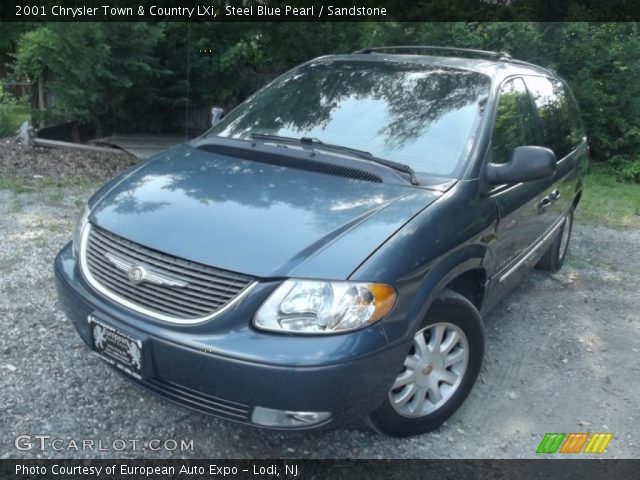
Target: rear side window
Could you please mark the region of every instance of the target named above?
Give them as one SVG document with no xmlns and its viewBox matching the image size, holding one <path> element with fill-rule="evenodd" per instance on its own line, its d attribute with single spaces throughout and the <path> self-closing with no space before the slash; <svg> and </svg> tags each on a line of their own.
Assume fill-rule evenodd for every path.
<svg viewBox="0 0 640 480">
<path fill-rule="evenodd" d="M 504 83 L 501 90 L 492 137 L 491 150 L 491 162 L 499 164 L 508 161 L 510 154 L 515 147 L 527 145 L 535 145 L 539 143 L 534 113 L 530 98 L 522 78 L 514 78 Z"/>
<path fill-rule="evenodd" d="M 573 150 L 584 136 L 582 125 L 578 108 L 563 82 L 542 77 L 526 76 L 526 83 L 533 97 L 539 115 L 544 145 L 553 150 L 559 160 L 563 158 Z"/>
</svg>

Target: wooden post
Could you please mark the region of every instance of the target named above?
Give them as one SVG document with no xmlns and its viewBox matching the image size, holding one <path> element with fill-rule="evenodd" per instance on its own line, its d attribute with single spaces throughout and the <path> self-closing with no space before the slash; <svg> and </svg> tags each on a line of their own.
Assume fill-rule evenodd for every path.
<svg viewBox="0 0 640 480">
<path fill-rule="evenodd" d="M 44 112 L 45 108 L 44 92 L 43 83 L 43 79 L 41 75 L 38 79 L 38 107 L 41 112 Z M 45 127 L 45 123 L 44 116 L 40 119 L 40 128 Z"/>
</svg>

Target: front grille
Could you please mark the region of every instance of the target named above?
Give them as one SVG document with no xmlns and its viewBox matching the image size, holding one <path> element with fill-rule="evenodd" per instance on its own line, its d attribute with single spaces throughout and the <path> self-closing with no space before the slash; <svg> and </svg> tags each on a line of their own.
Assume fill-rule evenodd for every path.
<svg viewBox="0 0 640 480">
<path fill-rule="evenodd" d="M 180 322 L 199 320 L 212 316 L 236 299 L 254 281 L 251 277 L 193 262 L 162 253 L 125 239 L 94 225 L 90 225 L 82 253 L 90 282 L 104 289 L 117 301 L 135 309 L 164 320 Z M 160 277 L 180 286 L 150 280 L 135 284 L 129 278 L 127 266 L 141 266 L 149 273 Z M 114 264 L 114 257 L 121 265 Z"/>
<path fill-rule="evenodd" d="M 143 388 L 164 398 L 191 409 L 199 412 L 233 421 L 244 423 L 251 423 L 251 406 L 209 395 L 193 389 L 175 383 L 161 378 L 151 378 L 139 380 L 126 374 L 120 369 L 113 366 L 109 365 L 114 371 Z"/>
<path fill-rule="evenodd" d="M 137 381 L 140 384 L 155 393 L 163 397 L 192 409 L 203 413 L 241 422 L 250 422 L 250 406 L 211 396 L 203 393 L 169 381 L 160 379 L 150 379 L 143 382 Z"/>
</svg>

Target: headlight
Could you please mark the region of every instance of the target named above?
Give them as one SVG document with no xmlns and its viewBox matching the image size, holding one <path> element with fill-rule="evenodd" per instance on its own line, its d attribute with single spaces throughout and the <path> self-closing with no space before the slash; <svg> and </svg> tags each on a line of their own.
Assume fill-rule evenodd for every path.
<svg viewBox="0 0 640 480">
<path fill-rule="evenodd" d="M 393 287 L 383 284 L 340 281 L 334 282 L 290 279 L 286 281 L 276 289 L 256 313 L 254 323 L 257 328 L 273 331 L 307 334 L 322 334 L 337 333 L 357 329 L 380 320 L 389 312 L 395 303 L 396 293 Z"/>
<path fill-rule="evenodd" d="M 73 233 L 72 243 L 74 255 L 78 258 L 80 244 L 83 231 L 88 221 L 90 210 L 86 203 L 83 209 L 78 216 L 76 222 Z"/>
</svg>

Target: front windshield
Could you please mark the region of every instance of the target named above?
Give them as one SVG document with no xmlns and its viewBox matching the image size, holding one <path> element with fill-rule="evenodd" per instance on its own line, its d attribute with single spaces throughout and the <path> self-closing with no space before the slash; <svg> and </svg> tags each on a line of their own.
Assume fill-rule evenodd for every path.
<svg viewBox="0 0 640 480">
<path fill-rule="evenodd" d="M 488 77 L 478 73 L 429 65 L 336 60 L 310 63 L 294 70 L 257 93 L 210 130 L 207 135 L 246 139 L 257 133 L 290 137 L 312 137 L 327 143 L 367 151 L 375 156 L 409 165 L 417 172 L 442 176 L 453 176 L 461 165 L 463 156 L 478 125 L 482 101 L 488 96 L 490 82 Z"/>
</svg>

